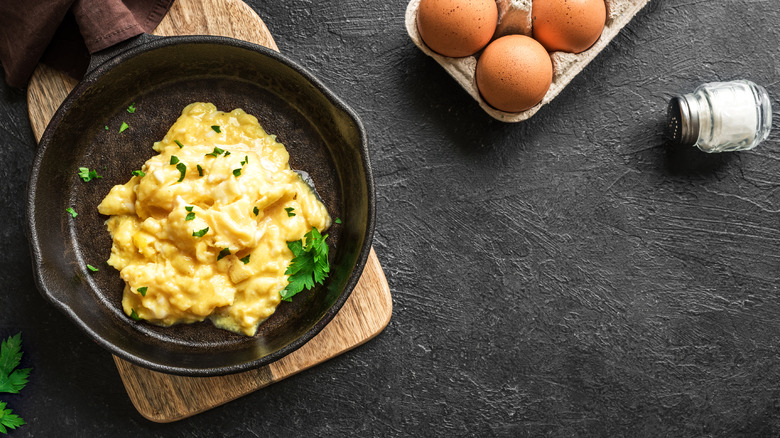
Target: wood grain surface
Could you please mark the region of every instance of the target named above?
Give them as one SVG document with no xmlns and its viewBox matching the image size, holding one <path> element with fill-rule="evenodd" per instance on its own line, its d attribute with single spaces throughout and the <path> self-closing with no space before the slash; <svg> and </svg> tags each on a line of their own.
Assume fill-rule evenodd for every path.
<svg viewBox="0 0 780 438">
<path fill-rule="evenodd" d="M 392 301 L 387 281 L 373 249 L 360 280 L 350 297 L 336 316 L 316 337 L 294 352 L 270 365 L 238 374 L 213 377 L 184 377 L 155 372 L 113 357 L 132 403 L 145 418 L 157 422 L 171 422 L 185 418 L 223 404 L 314 366 L 366 342 L 382 331 L 388 325 L 392 312 Z M 164 36 L 202 34 L 226 36 L 248 41 L 278 50 L 272 36 L 259 16 L 241 0 L 212 0 L 208 2 L 193 0 L 177 0 L 153 34 Z M 27 90 L 28 114 L 36 140 L 40 140 L 49 121 L 61 103 L 78 82 L 72 78 L 41 63 L 33 74 Z"/>
</svg>

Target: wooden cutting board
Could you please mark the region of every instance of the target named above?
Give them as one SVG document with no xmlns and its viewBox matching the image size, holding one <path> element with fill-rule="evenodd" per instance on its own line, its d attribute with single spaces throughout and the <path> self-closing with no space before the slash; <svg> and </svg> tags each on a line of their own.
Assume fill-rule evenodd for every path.
<svg viewBox="0 0 780 438">
<path fill-rule="evenodd" d="M 392 302 L 388 284 L 375 253 L 372 249 L 361 279 L 349 298 L 337 315 L 319 334 L 301 348 L 274 363 L 261 368 L 227 376 L 209 377 L 184 377 L 155 372 L 114 357 L 118 370 L 132 403 L 145 418 L 157 422 L 171 422 L 185 418 L 223 404 L 314 366 L 366 342 L 382 331 L 389 322 L 392 311 Z M 165 36 L 203 34 L 227 36 L 248 41 L 278 50 L 273 38 L 262 20 L 242 0 L 177 0 L 153 34 Z M 40 64 L 32 77 L 27 91 L 28 111 L 34 134 L 39 141 L 53 114 L 77 82 L 66 75 Z"/>
</svg>

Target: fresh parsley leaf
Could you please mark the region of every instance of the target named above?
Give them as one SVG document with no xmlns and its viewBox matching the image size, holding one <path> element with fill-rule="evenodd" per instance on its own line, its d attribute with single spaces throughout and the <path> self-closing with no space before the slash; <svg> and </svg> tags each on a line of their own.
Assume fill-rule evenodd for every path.
<svg viewBox="0 0 780 438">
<path fill-rule="evenodd" d="M 199 164 L 196 166 L 198 171 L 199 176 L 203 177 L 203 168 Z"/>
<path fill-rule="evenodd" d="M 134 320 L 136 321 L 140 321 L 141 319 L 139 315 L 137 314 L 135 310 L 131 308 L 131 313 L 130 317 Z"/>
<path fill-rule="evenodd" d="M 30 368 L 20 369 L 16 369 L 20 363 L 22 357 L 21 346 L 21 331 L 15 335 L 9 337 L 0 343 L 0 392 L 16 394 L 28 383 L 29 374 L 31 370 Z"/>
<path fill-rule="evenodd" d="M 174 141 L 178 146 L 179 148 L 183 148 L 183 144 L 179 141 L 180 140 L 174 139 Z"/>
<path fill-rule="evenodd" d="M 217 157 L 225 152 L 225 151 L 217 147 L 214 147 L 214 150 L 210 153 L 205 155 L 210 155 L 216 157 Z"/>
<path fill-rule="evenodd" d="M 170 161 L 169 164 L 172 165 L 179 163 L 180 160 L 179 160 L 177 156 L 173 155 L 170 157 Z"/>
<path fill-rule="evenodd" d="M 79 215 L 78 214 L 72 207 L 69 207 L 65 210 L 74 218 L 75 218 Z"/>
<path fill-rule="evenodd" d="M 136 289 L 139 294 L 141 294 L 141 296 L 145 296 L 148 289 L 148 287 L 146 286 L 142 287 L 140 287 Z"/>
<path fill-rule="evenodd" d="M 132 114 L 135 113 L 136 109 L 135 107 L 135 103 L 134 102 L 127 108 L 127 112 Z"/>
<path fill-rule="evenodd" d="M 297 214 L 293 213 L 294 209 L 293 207 L 287 207 L 283 209 L 287 212 L 288 217 L 292 217 L 297 216 L 295 215 Z"/>
<path fill-rule="evenodd" d="M 192 212 L 194 208 L 194 206 L 185 206 L 185 210 L 188 212 Z"/>
<path fill-rule="evenodd" d="M 78 175 L 84 182 L 88 182 L 96 178 L 102 178 L 102 176 L 98 175 L 95 169 L 91 170 L 85 167 L 79 167 L 79 170 Z"/>
<path fill-rule="evenodd" d="M 127 129 L 129 128 L 129 126 L 126 122 L 122 122 L 121 127 L 120 125 L 119 133 L 121 133 Z"/>
<path fill-rule="evenodd" d="M 89 264 L 86 265 L 86 266 L 90 271 L 94 272 L 98 272 L 99 270 L 99 269 Z"/>
<path fill-rule="evenodd" d="M 177 169 L 180 173 L 180 177 L 177 182 L 182 182 L 185 177 L 187 168 L 185 164 L 184 163 L 180 163 L 176 165 Z"/>
<path fill-rule="evenodd" d="M 22 418 L 15 414 L 13 414 L 11 409 L 6 409 L 6 402 L 0 402 L 0 433 L 7 434 L 8 429 L 15 429 L 20 426 L 27 424 Z"/>
<path fill-rule="evenodd" d="M 253 209 L 253 212 L 256 217 L 259 213 L 259 209 L 256 205 Z"/>
<path fill-rule="evenodd" d="M 214 125 L 210 127 L 216 132 L 219 133 L 221 133 L 221 131 L 220 126 L 216 125 Z"/>
<path fill-rule="evenodd" d="M 223 248 L 218 255 L 217 260 L 220 260 L 226 256 L 231 254 L 229 248 Z"/>
<path fill-rule="evenodd" d="M 288 247 L 293 254 L 293 258 L 285 272 L 288 277 L 289 284 L 279 292 L 283 301 L 291 301 L 292 297 L 304 289 L 313 289 L 316 284 L 322 284 L 329 273 L 328 248 L 326 241 L 328 235 L 322 236 L 316 228 L 312 228 L 312 230 L 305 234 L 302 240 L 287 242 Z"/>
<path fill-rule="evenodd" d="M 249 160 L 248 161 L 248 156 L 245 156 L 245 159 L 239 163 L 242 165 L 242 166 L 248 164 Z"/>
<path fill-rule="evenodd" d="M 342 222 L 340 218 L 337 218 L 333 221 L 337 224 L 341 224 Z"/>
<path fill-rule="evenodd" d="M 229 151 L 225 151 L 224 156 L 226 157 L 230 155 L 232 153 Z"/>
<path fill-rule="evenodd" d="M 143 177 L 147 174 L 141 170 L 135 170 L 131 172 L 133 176 L 138 176 Z"/>
<path fill-rule="evenodd" d="M 241 168 L 236 168 L 238 169 L 234 169 L 233 172 L 232 172 L 235 177 L 239 177 L 241 174 Z"/>
<path fill-rule="evenodd" d="M 197 237 L 201 237 L 205 235 L 209 230 L 209 227 L 207 227 L 203 229 L 195 232 L 193 232 L 192 236 Z"/>
<path fill-rule="evenodd" d="M 251 254 L 247 254 L 245 257 L 241 258 L 240 257 L 240 261 L 244 264 L 248 264 L 250 262 L 250 258 Z"/>
<path fill-rule="evenodd" d="M 189 212 L 185 218 L 185 221 L 189 221 L 194 220 L 196 216 L 195 213 L 191 212 L 190 213 Z"/>
</svg>

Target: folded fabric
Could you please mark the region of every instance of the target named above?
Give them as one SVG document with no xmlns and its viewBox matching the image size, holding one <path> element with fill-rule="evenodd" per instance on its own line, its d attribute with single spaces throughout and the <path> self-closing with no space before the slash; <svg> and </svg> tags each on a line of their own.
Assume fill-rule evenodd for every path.
<svg viewBox="0 0 780 438">
<path fill-rule="evenodd" d="M 144 32 L 153 31 L 172 5 L 173 0 L 46 0 L 18 1 L 9 0 L 0 2 L 0 63 L 4 69 L 6 82 L 12 86 L 24 88 L 40 60 L 80 80 L 85 72 L 89 61 L 89 55 Z"/>
</svg>

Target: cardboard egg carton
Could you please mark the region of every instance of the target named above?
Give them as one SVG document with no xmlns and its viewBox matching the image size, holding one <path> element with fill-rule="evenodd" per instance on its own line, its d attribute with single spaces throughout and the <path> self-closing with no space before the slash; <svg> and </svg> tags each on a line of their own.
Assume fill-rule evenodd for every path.
<svg viewBox="0 0 780 438">
<path fill-rule="evenodd" d="M 567 84 L 591 62 L 650 0 L 605 0 L 607 8 L 607 18 L 603 33 L 593 46 L 579 54 L 560 52 L 551 52 L 553 67 L 553 79 L 550 88 L 540 103 L 528 110 L 516 113 L 503 112 L 492 107 L 481 97 L 476 84 L 475 75 L 477 60 L 480 53 L 462 58 L 452 58 L 443 56 L 433 51 L 425 45 L 419 33 L 416 22 L 420 0 L 411 0 L 407 7 L 405 21 L 407 32 L 414 43 L 426 54 L 434 58 L 479 104 L 489 115 L 502 122 L 520 122 L 532 117 L 541 107 L 555 98 Z M 514 33 L 530 36 L 532 32 L 531 13 L 531 0 L 497 0 L 499 15 L 496 37 Z"/>
</svg>

